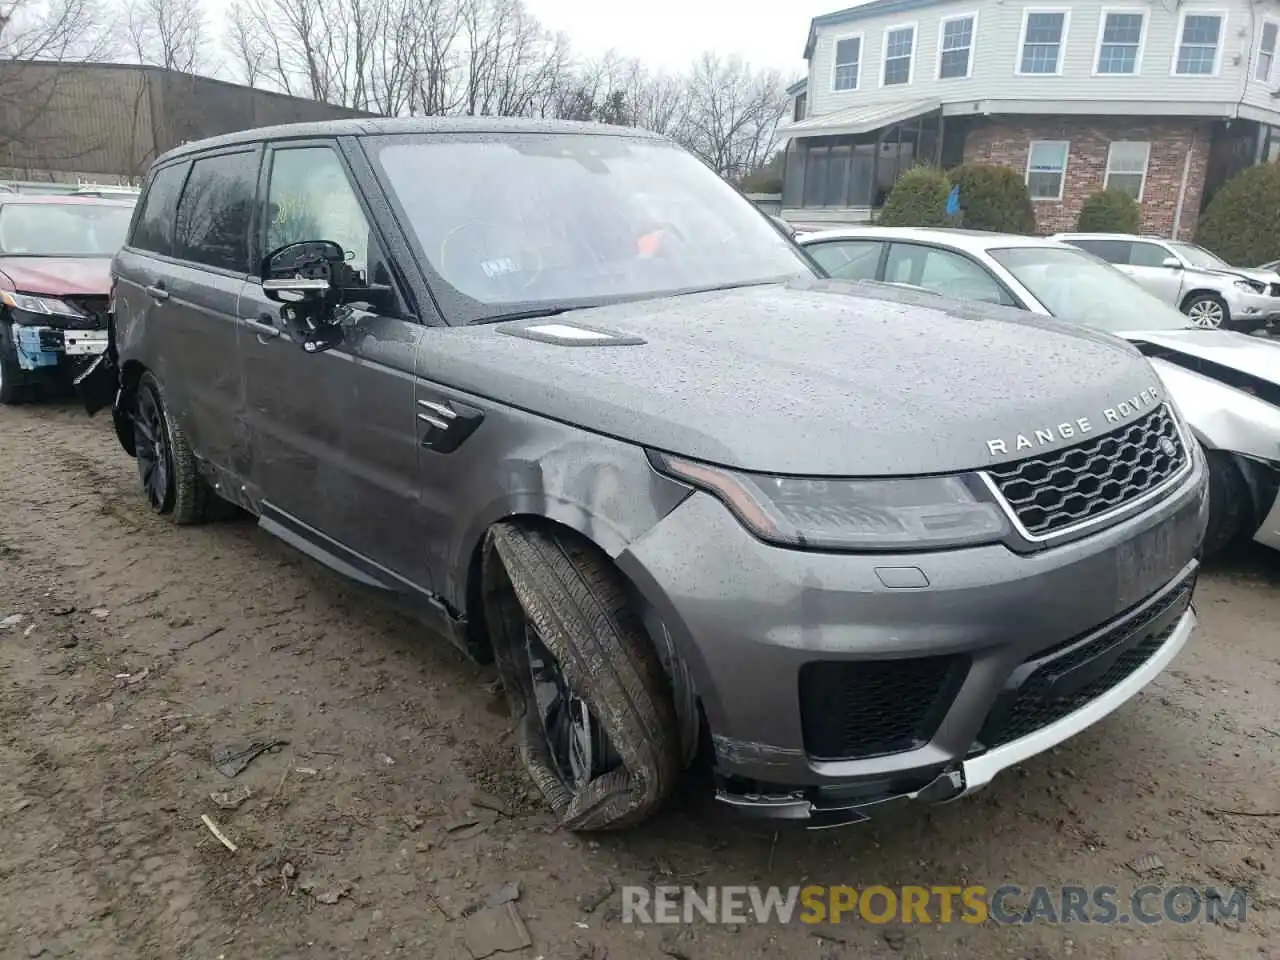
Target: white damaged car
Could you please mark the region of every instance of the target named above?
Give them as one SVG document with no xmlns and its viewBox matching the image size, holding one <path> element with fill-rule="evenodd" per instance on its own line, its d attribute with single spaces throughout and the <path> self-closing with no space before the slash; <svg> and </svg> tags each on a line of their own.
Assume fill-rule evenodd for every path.
<svg viewBox="0 0 1280 960">
<path fill-rule="evenodd" d="M 887 282 L 921 288 L 947 297 L 1001 304 L 1092 326 L 1126 338 L 1149 358 L 1208 455 L 1211 473 L 1211 512 L 1204 552 L 1209 556 L 1245 536 L 1280 550 L 1280 341 L 1241 333 L 1191 327 L 1188 318 L 1094 255 L 1059 241 L 1030 237 L 951 229 L 850 227 L 803 234 L 796 239 L 833 278 Z"/>
</svg>

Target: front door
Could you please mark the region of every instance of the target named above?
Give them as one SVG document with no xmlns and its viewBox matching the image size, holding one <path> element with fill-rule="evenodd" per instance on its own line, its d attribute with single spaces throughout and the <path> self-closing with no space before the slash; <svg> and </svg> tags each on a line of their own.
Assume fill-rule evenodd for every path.
<svg viewBox="0 0 1280 960">
<path fill-rule="evenodd" d="M 252 480 L 267 517 L 282 513 L 297 532 L 349 562 L 348 552 L 429 591 L 426 553 L 418 536 L 417 433 L 413 374 L 416 349 L 424 327 L 403 312 L 403 300 L 386 267 L 384 248 L 354 185 L 338 147 L 333 141 L 306 141 L 276 146 L 267 153 L 261 190 L 259 249 L 262 255 L 290 243 L 309 240 L 337 241 L 347 252 L 349 264 L 362 280 L 392 286 L 394 295 L 379 310 L 353 303 L 343 344 L 325 353 L 306 354 L 280 323 L 279 304 L 265 297 L 258 274 L 245 283 L 239 301 L 240 333 L 252 443 Z"/>
<path fill-rule="evenodd" d="M 1135 240 L 1131 243 L 1127 263 L 1122 269 L 1149 291 L 1164 301 L 1176 307 L 1181 305 L 1185 274 L 1185 270 L 1180 267 L 1165 266 L 1165 261 L 1174 256 L 1164 247 L 1155 243 Z"/>
</svg>

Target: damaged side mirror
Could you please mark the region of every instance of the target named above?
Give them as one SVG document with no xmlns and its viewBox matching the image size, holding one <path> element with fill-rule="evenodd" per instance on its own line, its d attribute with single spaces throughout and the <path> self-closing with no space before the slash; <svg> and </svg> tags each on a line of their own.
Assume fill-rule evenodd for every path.
<svg viewBox="0 0 1280 960">
<path fill-rule="evenodd" d="M 264 256 L 261 271 L 263 292 L 268 298 L 281 304 L 280 315 L 283 324 L 293 339 L 308 353 L 323 352 L 339 345 L 345 336 L 342 324 L 346 310 L 341 301 L 350 270 L 346 262 L 346 252 L 339 244 L 329 241 L 302 241 L 279 247 Z"/>
</svg>

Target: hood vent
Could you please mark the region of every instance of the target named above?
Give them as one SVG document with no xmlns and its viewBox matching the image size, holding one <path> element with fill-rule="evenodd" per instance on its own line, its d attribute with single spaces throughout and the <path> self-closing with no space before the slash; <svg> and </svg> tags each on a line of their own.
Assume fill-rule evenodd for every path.
<svg viewBox="0 0 1280 960">
<path fill-rule="evenodd" d="M 509 324 L 500 328 L 501 333 L 559 346 L 582 347 L 620 346 L 639 345 L 646 343 L 644 338 L 622 332 L 555 320 L 536 320 Z"/>
</svg>

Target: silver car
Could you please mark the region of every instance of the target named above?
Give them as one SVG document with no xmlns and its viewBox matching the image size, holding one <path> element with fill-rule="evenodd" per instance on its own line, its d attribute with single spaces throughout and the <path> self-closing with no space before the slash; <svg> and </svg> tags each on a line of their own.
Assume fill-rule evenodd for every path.
<svg viewBox="0 0 1280 960">
<path fill-rule="evenodd" d="M 1084 324 L 1125 337 L 1147 355 L 1208 454 L 1211 478 L 1211 512 L 1204 552 L 1214 554 L 1242 534 L 1280 550 L 1280 341 L 1228 331 L 1194 329 L 1183 316 L 1152 298 L 1141 287 L 1088 253 L 1056 240 L 951 229 L 902 229 L 867 227 L 832 230 L 801 236 L 798 242 L 834 277 L 912 285 L 953 298 L 1003 304 Z"/>
<path fill-rule="evenodd" d="M 1089 251 L 1128 275 L 1153 294 L 1187 314 L 1195 326 L 1210 329 L 1222 327 L 1250 333 L 1265 327 L 1280 317 L 1280 274 L 1264 268 L 1243 268 L 1232 266 L 1206 249 L 1195 244 L 1152 237 L 1102 233 L 1060 233 L 1052 237 Z"/>
</svg>

